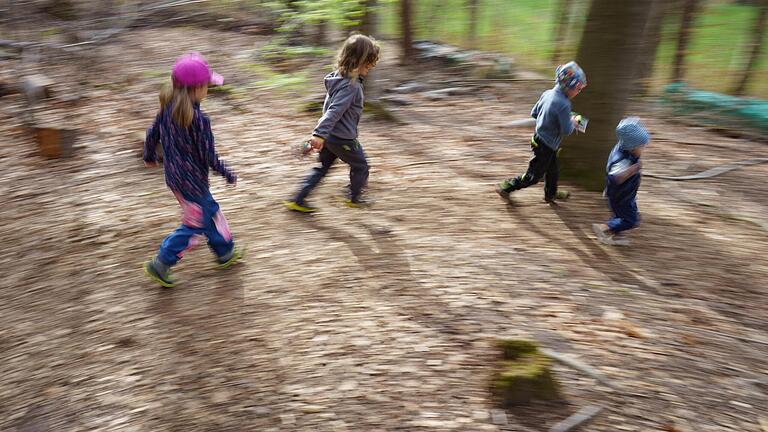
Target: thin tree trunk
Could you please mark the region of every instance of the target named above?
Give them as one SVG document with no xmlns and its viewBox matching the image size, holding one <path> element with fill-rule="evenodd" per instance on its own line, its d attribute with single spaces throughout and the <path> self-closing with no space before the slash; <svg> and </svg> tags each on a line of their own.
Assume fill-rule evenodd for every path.
<svg viewBox="0 0 768 432">
<path fill-rule="evenodd" d="M 569 23 L 570 12 L 572 4 L 572 0 L 560 0 L 558 7 L 556 22 L 557 29 L 555 38 L 553 42 L 553 47 L 552 64 L 558 64 L 561 60 L 565 42 L 565 37 Z"/>
<path fill-rule="evenodd" d="M 402 50 L 401 63 L 407 65 L 412 62 L 414 53 L 413 46 L 412 21 L 412 4 L 411 0 L 400 0 L 401 12 L 401 18 Z"/>
<path fill-rule="evenodd" d="M 468 5 L 470 13 L 469 20 L 468 34 L 469 40 L 469 46 L 472 48 L 477 48 L 478 44 L 478 37 L 479 5 L 479 0 L 469 0 Z"/>
<path fill-rule="evenodd" d="M 668 0 L 653 0 L 650 11 L 648 21 L 645 26 L 642 39 L 644 42 L 638 61 L 637 70 L 637 94 L 642 95 L 646 95 L 650 93 L 651 87 L 651 79 L 655 62 L 657 50 L 661 40 L 661 30 L 664 18 L 673 3 Z"/>
<path fill-rule="evenodd" d="M 438 24 L 442 22 L 439 18 L 442 4 L 442 1 L 433 1 L 430 9 L 428 19 L 425 26 L 427 38 L 434 39 L 438 30 Z"/>
<path fill-rule="evenodd" d="M 314 45 L 317 46 L 325 46 L 327 38 L 328 22 L 325 20 L 315 24 Z"/>
<path fill-rule="evenodd" d="M 363 13 L 358 29 L 361 34 L 366 35 L 373 35 L 377 32 L 376 25 L 376 12 L 377 0 L 365 0 L 363 3 Z"/>
<path fill-rule="evenodd" d="M 685 62 L 691 30 L 693 24 L 700 0 L 685 0 L 681 18 L 681 24 L 678 36 L 677 47 L 675 53 L 673 75 L 672 80 L 675 82 L 683 80 L 685 73 Z"/>
<path fill-rule="evenodd" d="M 605 162 L 611 147 L 616 143 L 615 128 L 619 120 L 624 116 L 633 87 L 636 61 L 642 47 L 641 36 L 649 15 L 652 0 L 635 0 L 631 2 L 618 2 L 614 0 L 592 0 L 577 55 L 577 61 L 584 70 L 588 79 L 588 86 L 574 101 L 574 109 L 590 119 L 586 134 L 575 134 L 565 140 L 562 155 L 563 177 L 590 190 L 603 190 L 605 178 Z"/>
<path fill-rule="evenodd" d="M 733 91 L 734 94 L 739 95 L 745 94 L 747 86 L 752 75 L 763 45 L 766 28 L 768 12 L 768 0 L 762 0 L 756 17 L 752 31 L 752 39 L 749 48 L 748 60 L 736 85 Z"/>
<path fill-rule="evenodd" d="M 375 37 L 377 33 L 377 0 L 365 0 L 363 4 L 363 15 L 360 23 L 359 30 L 361 34 Z M 379 88 L 376 69 L 370 71 L 365 81 L 365 97 L 367 101 L 378 99 L 381 93 Z"/>
</svg>

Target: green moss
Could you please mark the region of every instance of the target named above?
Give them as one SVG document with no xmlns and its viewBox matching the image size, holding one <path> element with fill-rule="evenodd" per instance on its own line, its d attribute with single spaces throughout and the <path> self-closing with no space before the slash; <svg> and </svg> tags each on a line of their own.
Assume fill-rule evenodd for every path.
<svg viewBox="0 0 768 432">
<path fill-rule="evenodd" d="M 497 346 L 502 350 L 504 360 L 515 360 L 521 356 L 526 354 L 530 354 L 538 352 L 538 346 L 533 342 L 525 340 L 502 340 L 497 342 Z"/>
<path fill-rule="evenodd" d="M 503 406 L 511 406 L 524 404 L 534 400 L 557 400 L 561 399 L 559 387 L 551 371 L 552 360 L 538 351 L 535 343 L 523 340 L 498 341 L 497 346 L 502 349 L 503 360 L 499 362 L 493 376 L 491 392 L 499 403 Z"/>
</svg>

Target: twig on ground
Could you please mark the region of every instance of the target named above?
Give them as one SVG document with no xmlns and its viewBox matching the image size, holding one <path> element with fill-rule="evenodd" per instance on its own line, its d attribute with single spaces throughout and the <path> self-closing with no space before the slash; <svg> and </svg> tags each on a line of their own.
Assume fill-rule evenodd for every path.
<svg viewBox="0 0 768 432">
<path fill-rule="evenodd" d="M 573 368 L 586 374 L 601 383 L 614 390 L 618 390 L 620 389 L 610 382 L 600 373 L 592 367 L 568 355 L 559 353 L 555 351 L 545 348 L 540 348 L 540 351 L 547 356 L 555 360 Z"/>
<path fill-rule="evenodd" d="M 553 426 L 549 431 L 552 432 L 568 432 L 590 421 L 601 412 L 605 408 L 593 405 L 589 405 L 584 407 L 564 420 Z"/>
<path fill-rule="evenodd" d="M 653 173 L 643 173 L 644 176 L 666 180 L 679 181 L 694 180 L 711 178 L 716 176 L 748 166 L 757 165 L 765 163 L 768 163 L 768 158 L 757 158 L 754 159 L 739 161 L 729 164 L 713 168 L 707 170 L 693 175 L 677 176 L 671 176 Z"/>
</svg>

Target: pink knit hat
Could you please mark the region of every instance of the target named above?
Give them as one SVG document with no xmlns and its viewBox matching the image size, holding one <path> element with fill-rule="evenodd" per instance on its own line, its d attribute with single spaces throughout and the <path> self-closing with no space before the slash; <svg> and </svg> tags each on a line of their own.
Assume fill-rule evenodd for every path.
<svg viewBox="0 0 768 432">
<path fill-rule="evenodd" d="M 174 86 L 195 87 L 205 85 L 223 85 L 224 78 L 211 70 L 205 58 L 199 53 L 193 52 L 182 56 L 178 58 L 172 70 L 172 78 Z"/>
</svg>

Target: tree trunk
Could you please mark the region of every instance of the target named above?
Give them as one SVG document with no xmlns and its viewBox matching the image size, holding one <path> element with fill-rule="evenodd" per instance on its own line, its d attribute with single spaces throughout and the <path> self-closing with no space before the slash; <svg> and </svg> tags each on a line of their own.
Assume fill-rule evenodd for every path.
<svg viewBox="0 0 768 432">
<path fill-rule="evenodd" d="M 377 33 L 377 0 L 365 0 L 363 3 L 363 15 L 358 30 L 364 35 L 375 37 Z M 366 100 L 375 100 L 379 98 L 381 92 L 379 88 L 376 69 L 370 71 L 365 80 L 365 96 Z"/>
<path fill-rule="evenodd" d="M 762 0 L 756 17 L 752 31 L 752 39 L 749 48 L 748 60 L 738 81 L 733 93 L 737 95 L 742 95 L 746 93 L 747 85 L 752 75 L 763 45 L 763 42 L 766 29 L 766 22 L 768 14 L 768 0 Z"/>
<path fill-rule="evenodd" d="M 401 10 L 401 19 L 402 51 L 401 62 L 404 66 L 412 63 L 414 55 L 413 45 L 412 22 L 412 4 L 411 0 L 400 0 Z"/>
<path fill-rule="evenodd" d="M 592 0 L 578 50 L 577 61 L 584 70 L 588 79 L 588 87 L 574 101 L 574 110 L 590 119 L 587 134 L 575 134 L 565 140 L 562 155 L 563 177 L 589 190 L 603 190 L 605 179 L 605 164 L 609 151 L 616 141 L 615 128 L 619 120 L 624 116 L 633 86 L 636 61 L 642 47 L 642 32 L 649 15 L 652 0 L 637 0 L 630 2 L 618 2 L 614 0 Z"/>
<path fill-rule="evenodd" d="M 326 44 L 327 36 L 328 22 L 325 20 L 315 24 L 314 43 L 315 46 L 323 46 Z"/>
<path fill-rule="evenodd" d="M 568 27 L 571 7 L 572 5 L 572 0 L 560 0 L 558 7 L 556 22 L 557 27 L 553 50 L 552 61 L 553 64 L 558 64 L 560 63 L 565 43 L 565 38 Z"/>
<path fill-rule="evenodd" d="M 428 18 L 425 25 L 426 33 L 428 39 L 434 39 L 439 30 L 438 25 L 442 20 L 440 19 L 442 6 L 443 6 L 441 1 L 434 1 L 431 6 L 429 12 Z"/>
<path fill-rule="evenodd" d="M 373 36 L 376 32 L 376 12 L 377 0 L 364 0 L 362 3 L 363 13 L 358 29 L 361 34 Z"/>
<path fill-rule="evenodd" d="M 651 80 L 657 52 L 661 39 L 661 30 L 664 18 L 673 3 L 666 0 L 653 0 L 648 20 L 644 29 L 642 40 L 644 41 L 638 60 L 637 71 L 637 81 L 636 94 L 641 95 L 648 95 L 651 90 Z"/>
<path fill-rule="evenodd" d="M 468 43 L 470 48 L 477 48 L 478 44 L 478 29 L 479 13 L 479 0 L 469 0 L 468 5 L 470 13 L 469 20 L 468 36 L 469 40 Z"/>
<path fill-rule="evenodd" d="M 685 0 L 681 18 L 681 24 L 678 36 L 677 47 L 675 53 L 673 75 L 672 80 L 675 82 L 683 80 L 685 73 L 685 57 L 687 53 L 688 44 L 692 25 L 694 21 L 698 6 L 699 0 Z"/>
</svg>

